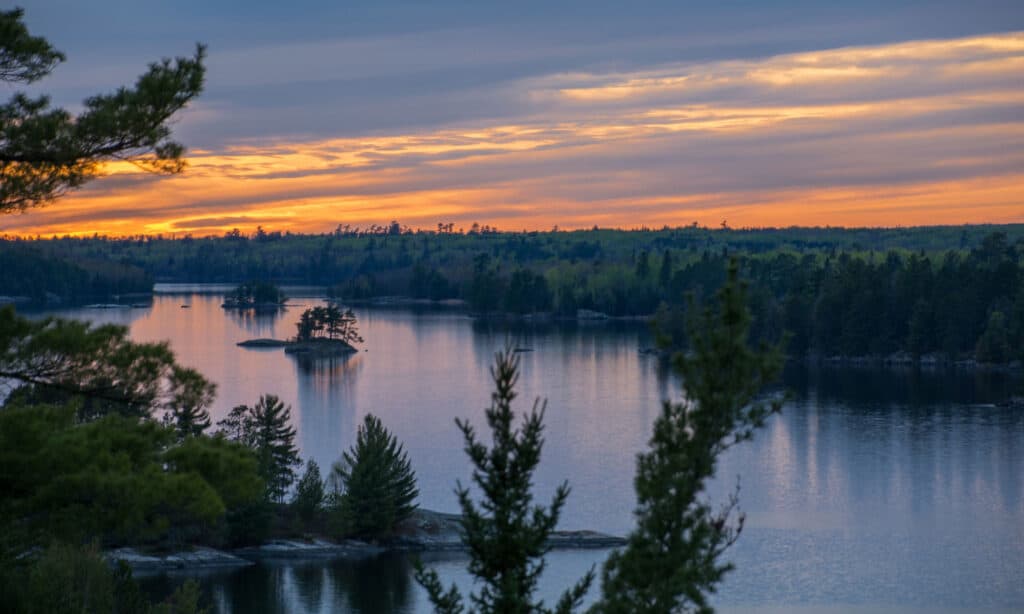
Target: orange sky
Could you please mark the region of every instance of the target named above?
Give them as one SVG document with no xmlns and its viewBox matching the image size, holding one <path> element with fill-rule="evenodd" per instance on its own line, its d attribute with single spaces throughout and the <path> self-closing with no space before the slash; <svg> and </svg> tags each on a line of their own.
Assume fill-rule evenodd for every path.
<svg viewBox="0 0 1024 614">
<path fill-rule="evenodd" d="M 363 137 L 277 138 L 238 140 L 213 150 L 192 150 L 185 174 L 169 178 L 146 175 L 127 163 L 107 166 L 108 176 L 46 208 L 0 218 L 0 233 L 16 235 L 85 234 L 218 234 L 235 227 L 249 233 L 258 225 L 274 230 L 322 232 L 341 224 L 366 225 L 395 219 L 413 227 L 431 228 L 441 221 L 467 226 L 475 221 L 505 229 L 656 226 L 728 221 L 731 226 L 839 225 L 862 226 L 1024 222 L 1024 32 L 827 50 L 748 59 L 658 66 L 644 71 L 558 74 L 519 80 L 508 92 L 519 104 L 493 119 Z M 192 131 L 217 122 L 219 112 L 200 103 L 181 116 Z"/>
</svg>

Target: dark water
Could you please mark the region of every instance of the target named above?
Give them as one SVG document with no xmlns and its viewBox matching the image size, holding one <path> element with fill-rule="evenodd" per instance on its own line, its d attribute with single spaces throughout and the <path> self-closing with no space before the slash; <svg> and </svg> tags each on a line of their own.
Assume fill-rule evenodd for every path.
<svg viewBox="0 0 1024 614">
<path fill-rule="evenodd" d="M 996 407 L 1018 384 L 999 374 L 933 373 L 790 369 L 785 381 L 796 397 L 752 442 L 733 449 L 723 460 L 711 497 L 722 500 L 739 478 L 747 528 L 730 554 L 737 567 L 721 588 L 717 603 L 722 611 L 834 612 L 1021 611 L 1024 599 L 1024 412 Z M 262 393 L 275 393 L 291 404 L 302 453 L 326 468 L 352 443 L 356 426 L 367 412 L 377 414 L 405 444 L 418 475 L 422 507 L 455 512 L 454 480 L 468 480 L 469 468 L 453 418 L 468 417 L 480 426 L 490 391 L 488 367 L 509 333 L 534 351 L 522 354 L 521 409 L 537 395 L 547 397 L 546 446 L 535 489 L 543 501 L 564 478 L 574 489 L 563 514 L 563 528 L 587 528 L 624 535 L 631 527 L 634 456 L 643 447 L 663 396 L 678 397 L 678 384 L 654 358 L 637 353 L 651 342 L 644 325 L 622 323 L 511 326 L 476 322 L 455 312 L 356 309 L 367 351 L 346 359 L 300 362 L 275 349 L 242 349 L 234 343 L 251 337 L 290 337 L 301 309 L 320 300 L 300 297 L 280 316 L 246 316 L 222 311 L 218 296 L 185 293 L 158 296 L 151 309 L 76 310 L 63 315 L 130 324 L 135 340 L 169 339 L 181 361 L 202 371 L 219 385 L 215 420 L 237 403 L 252 403 Z M 264 564 L 241 570 L 200 575 L 217 612 L 428 612 L 406 557 L 389 556 L 362 562 Z M 607 554 L 603 552 L 552 553 L 542 589 L 549 600 Z M 448 556 L 427 559 L 448 580 L 469 587 L 464 558 Z M 182 579 L 181 575 L 150 578 L 147 585 L 157 593 Z"/>
</svg>

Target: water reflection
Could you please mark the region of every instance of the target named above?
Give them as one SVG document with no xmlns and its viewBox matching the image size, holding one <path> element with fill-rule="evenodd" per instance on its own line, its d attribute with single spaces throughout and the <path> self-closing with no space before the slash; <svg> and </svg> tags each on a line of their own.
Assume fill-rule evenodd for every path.
<svg viewBox="0 0 1024 614">
<path fill-rule="evenodd" d="M 276 331 L 275 322 L 285 314 L 285 308 L 263 308 L 259 309 L 224 309 L 226 315 L 240 328 L 253 337 L 272 337 Z"/>
<path fill-rule="evenodd" d="M 370 614 L 382 612 L 401 612 L 407 610 L 412 600 L 413 570 L 407 556 L 392 555 L 372 558 L 358 565 L 336 565 L 331 567 L 331 577 L 335 585 L 335 595 L 345 595 L 350 611 L 362 614 Z"/>
<path fill-rule="evenodd" d="M 967 370 L 865 367 L 844 367 L 834 366 L 810 367 L 799 364 L 788 364 L 784 374 L 785 385 L 805 398 L 813 392 L 821 402 L 843 401 L 861 404 L 874 403 L 919 405 L 979 403 L 986 404 L 1004 401 L 1020 386 L 1019 379 L 1001 371 L 982 370 L 972 371 Z"/>
<path fill-rule="evenodd" d="M 296 408 L 293 408 L 293 420 L 297 422 L 300 449 L 304 451 L 307 458 L 313 458 L 319 464 L 324 475 L 328 473 L 333 463 L 355 439 L 356 423 L 356 400 L 358 377 L 363 359 L 361 355 L 352 356 L 314 358 L 303 356 L 290 357 L 294 366 L 298 396 Z"/>
<path fill-rule="evenodd" d="M 376 614 L 390 612 L 411 612 L 414 607 L 414 572 L 412 560 L 408 555 L 389 554 L 357 560 L 333 560 L 306 562 L 264 560 L 255 565 L 235 570 L 192 575 L 199 581 L 204 599 L 222 614 L 282 614 L 290 612 L 350 612 L 354 614 Z M 186 576 L 180 573 L 160 576 L 141 577 L 140 581 L 153 599 L 164 599 Z"/>
<path fill-rule="evenodd" d="M 1024 412 L 998 407 L 1020 383 L 1002 373 L 895 371 L 872 369 L 811 369 L 790 365 L 784 382 L 795 398 L 750 444 L 735 447 L 722 459 L 711 497 L 719 502 L 741 476 L 741 505 L 747 514 L 747 529 L 732 555 L 739 571 L 727 578 L 718 601 L 724 606 L 858 604 L 867 609 L 950 605 L 971 608 L 1024 605 L 1024 471 Z M 563 526 L 624 534 L 632 525 L 635 454 L 645 446 L 662 398 L 679 395 L 679 383 L 659 359 L 637 352 L 651 343 L 644 324 L 611 321 L 593 324 L 475 321 L 453 312 L 355 309 L 367 351 L 343 359 L 299 360 L 282 352 L 241 349 L 235 343 L 256 336 L 288 337 L 301 311 L 319 298 L 289 307 L 269 323 L 248 323 L 226 316 L 216 295 L 158 296 L 151 310 L 83 310 L 80 317 L 130 324 L 133 338 L 148 341 L 168 338 L 183 363 L 197 368 L 219 384 L 215 420 L 237 403 L 253 403 L 260 393 L 275 393 L 291 406 L 303 457 L 316 459 L 325 471 L 354 440 L 356 426 L 367 412 L 377 414 L 405 445 L 418 476 L 422 507 L 457 512 L 452 486 L 470 473 L 454 418 L 466 417 L 479 426 L 490 392 L 488 366 L 508 337 L 534 351 L 522 353 L 521 410 L 537 395 L 548 398 L 544 455 L 535 481 L 538 500 L 546 500 L 563 479 L 569 479 L 573 490 L 563 514 Z M 206 577 L 207 587 L 221 611 L 427 611 L 423 593 L 410 581 L 407 562 L 382 558 L 376 562 L 264 566 Z M 578 559 L 561 552 L 549 559 L 550 599 L 604 554 L 590 552 Z M 437 561 L 446 582 L 465 577 L 464 561 Z"/>
</svg>

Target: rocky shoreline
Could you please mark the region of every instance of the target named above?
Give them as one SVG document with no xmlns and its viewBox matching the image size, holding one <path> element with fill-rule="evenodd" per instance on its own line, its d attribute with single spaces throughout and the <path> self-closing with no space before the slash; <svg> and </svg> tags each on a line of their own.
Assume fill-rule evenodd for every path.
<svg viewBox="0 0 1024 614">
<path fill-rule="evenodd" d="M 335 541 L 318 537 L 273 540 L 260 545 L 226 551 L 207 547 L 197 547 L 190 550 L 167 553 L 148 553 L 136 548 L 126 547 L 108 551 L 105 556 L 112 562 L 123 561 L 136 573 L 145 574 L 172 571 L 222 569 L 252 565 L 261 560 L 302 560 L 361 559 L 389 552 L 416 552 L 461 551 L 466 549 L 462 543 L 458 515 L 418 509 L 412 516 L 397 527 L 393 538 L 377 544 L 354 540 Z M 593 531 L 554 531 L 549 541 L 550 547 L 558 550 L 615 548 L 625 544 L 625 539 Z"/>
<path fill-rule="evenodd" d="M 235 344 L 240 347 L 251 348 L 284 348 L 285 353 L 298 355 L 319 357 L 340 356 L 358 352 L 355 347 L 339 339 L 318 339 L 307 341 L 289 341 L 266 338 L 260 338 L 243 341 Z"/>
</svg>

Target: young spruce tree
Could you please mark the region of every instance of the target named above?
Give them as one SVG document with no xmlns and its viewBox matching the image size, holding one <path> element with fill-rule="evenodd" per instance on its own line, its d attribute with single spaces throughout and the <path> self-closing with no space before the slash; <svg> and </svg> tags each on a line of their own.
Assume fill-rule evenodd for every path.
<svg viewBox="0 0 1024 614">
<path fill-rule="evenodd" d="M 686 402 L 665 401 L 655 424 L 649 450 L 639 455 L 635 485 L 637 493 L 636 526 L 624 548 L 611 554 L 602 571 L 602 598 L 592 611 L 599 613 L 624 613 L 712 612 L 707 599 L 733 565 L 720 560 L 724 551 L 737 540 L 743 526 L 743 514 L 734 517 L 738 493 L 734 493 L 723 507 L 715 511 L 703 495 L 707 481 L 715 475 L 718 456 L 732 445 L 750 439 L 768 416 L 781 410 L 781 400 L 758 402 L 758 394 L 780 373 L 781 353 L 779 348 L 752 350 L 747 343 L 751 317 L 747 308 L 745 285 L 739 279 L 736 260 L 730 263 L 726 285 L 718 292 L 718 310 L 708 308 L 689 322 L 690 353 L 675 355 L 674 366 L 683 378 Z"/>
<path fill-rule="evenodd" d="M 497 355 L 491 373 L 496 388 L 485 417 L 492 431 L 493 446 L 489 449 L 478 440 L 474 428 L 466 421 L 455 421 L 465 437 L 465 449 L 475 468 L 471 478 L 483 494 L 484 500 L 478 505 L 472 499 L 468 488 L 458 485 L 456 491 L 462 512 L 463 541 L 470 553 L 469 571 L 482 585 L 480 592 L 469 595 L 473 612 L 517 614 L 554 612 L 568 614 L 578 607 L 593 579 L 592 571 L 564 593 L 552 610 L 534 597 L 538 579 L 544 568 L 543 556 L 548 552 L 547 539 L 556 526 L 562 508 L 569 494 L 568 484 L 564 483 L 558 488 L 549 508 L 533 504 L 532 475 L 540 460 L 545 404 L 538 399 L 518 430 L 513 427 L 514 413 L 510 405 L 517 395 L 514 390 L 518 377 L 518 358 L 509 346 Z M 445 592 L 436 571 L 417 567 L 416 580 L 426 588 L 437 613 L 456 614 L 464 611 L 463 598 L 455 585 Z"/>
<path fill-rule="evenodd" d="M 407 456 L 397 438 L 388 431 L 377 417 L 367 414 L 358 430 L 356 442 L 333 467 L 333 479 L 342 491 L 336 502 L 334 513 L 341 532 L 362 537 L 375 538 L 385 535 L 417 508 L 414 502 L 418 494 L 415 475 Z"/>
</svg>

